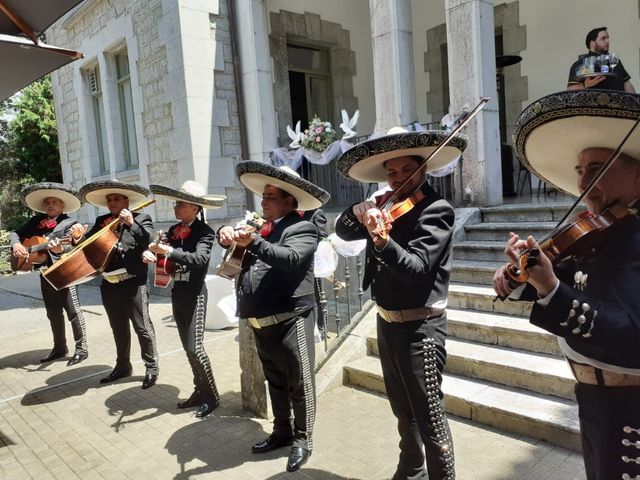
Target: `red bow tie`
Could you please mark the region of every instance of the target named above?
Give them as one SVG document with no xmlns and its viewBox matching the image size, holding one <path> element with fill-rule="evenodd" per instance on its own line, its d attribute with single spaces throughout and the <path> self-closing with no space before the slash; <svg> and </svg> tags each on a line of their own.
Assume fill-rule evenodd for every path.
<svg viewBox="0 0 640 480">
<path fill-rule="evenodd" d="M 42 230 L 50 230 L 54 229 L 57 225 L 57 223 L 56 219 L 46 218 L 40 221 L 38 225 L 38 228 Z"/>
<path fill-rule="evenodd" d="M 183 240 L 189 237 L 191 232 L 191 227 L 190 227 L 186 225 L 178 225 L 173 231 L 172 236 L 172 240 Z"/>
<path fill-rule="evenodd" d="M 275 224 L 271 221 L 266 221 L 263 225 L 260 230 L 259 233 L 261 237 L 266 237 L 271 234 L 274 228 Z"/>
<path fill-rule="evenodd" d="M 102 228 L 106 226 L 118 217 L 108 216 L 103 221 L 100 226 Z"/>
</svg>

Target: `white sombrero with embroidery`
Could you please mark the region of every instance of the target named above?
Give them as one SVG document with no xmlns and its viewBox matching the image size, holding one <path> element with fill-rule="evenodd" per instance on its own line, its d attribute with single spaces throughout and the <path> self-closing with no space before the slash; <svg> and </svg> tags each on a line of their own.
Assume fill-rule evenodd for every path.
<svg viewBox="0 0 640 480">
<path fill-rule="evenodd" d="M 344 176 L 363 182 L 375 183 L 387 181 L 386 171 L 383 163 L 393 158 L 408 156 L 418 156 L 424 159 L 428 157 L 443 141 L 449 134 L 445 131 L 432 130 L 420 131 L 408 131 L 401 127 L 392 127 L 386 135 L 365 141 L 348 150 L 338 159 L 337 168 Z M 465 135 L 457 134 L 451 140 L 434 158 L 430 159 L 426 169 L 426 173 L 438 170 L 456 161 L 460 156 L 466 147 L 467 141 Z"/>
<path fill-rule="evenodd" d="M 577 176 L 575 169 L 577 158 L 582 151 L 589 148 L 608 148 L 614 151 L 640 116 L 640 95 L 617 91 L 588 89 L 590 90 L 565 91 L 545 96 L 525 108 L 514 125 L 513 142 L 520 160 L 529 170 L 544 181 L 568 193 L 578 196 Z M 636 131 L 625 144 L 624 153 L 640 161 L 640 132 Z"/>
<path fill-rule="evenodd" d="M 302 211 L 311 210 L 318 208 L 325 204 L 330 198 L 330 194 L 321 188 L 306 180 L 300 177 L 298 173 L 286 166 L 278 167 L 261 162 L 253 161 L 242 161 L 236 167 L 236 174 L 241 182 L 250 190 L 257 195 L 262 196 L 266 185 L 271 185 L 285 191 L 294 197 L 298 203 L 297 209 Z"/>
<path fill-rule="evenodd" d="M 82 204 L 77 190 L 59 183 L 51 182 L 44 182 L 33 184 L 26 187 L 21 191 L 21 199 L 24 205 L 34 211 L 41 213 L 46 213 L 44 206 L 44 199 L 51 197 L 57 198 L 64 203 L 63 213 L 69 213 L 74 212 L 81 208 Z"/>
<path fill-rule="evenodd" d="M 150 194 L 149 190 L 143 186 L 121 182 L 114 180 L 109 180 L 105 181 L 96 181 L 83 186 L 79 192 L 82 199 L 86 202 L 92 205 L 102 207 L 107 207 L 107 203 L 106 196 L 110 194 L 119 194 L 128 198 L 130 207 L 134 207 L 145 200 Z"/>
<path fill-rule="evenodd" d="M 204 208 L 214 209 L 223 207 L 226 196 L 222 195 L 208 195 L 204 186 L 197 182 L 192 180 L 186 180 L 183 184 L 179 191 L 168 187 L 152 184 L 149 188 L 154 195 L 176 201 L 182 201 L 200 206 Z"/>
</svg>

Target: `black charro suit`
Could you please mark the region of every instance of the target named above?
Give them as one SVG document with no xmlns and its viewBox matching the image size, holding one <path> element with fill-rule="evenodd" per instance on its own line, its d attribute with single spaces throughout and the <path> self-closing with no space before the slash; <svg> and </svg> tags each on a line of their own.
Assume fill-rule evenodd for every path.
<svg viewBox="0 0 640 480">
<path fill-rule="evenodd" d="M 119 372 L 130 372 L 132 367 L 130 361 L 130 348 L 131 338 L 129 324 L 130 319 L 140 342 L 142 360 L 146 366 L 146 375 L 158 375 L 158 356 L 155 331 L 149 315 L 148 302 L 147 281 L 148 265 L 142 261 L 142 253 L 148 246 L 154 233 L 153 225 L 150 215 L 143 213 L 133 213 L 133 226 L 119 225 L 116 232 L 121 238 L 114 253 L 105 269 L 105 274 L 125 269 L 132 277 L 113 284 L 103 279 L 101 286 L 102 300 L 113 332 L 117 353 L 117 359 L 115 369 Z M 98 231 L 111 218 L 110 214 L 98 216 L 93 227 L 84 237 L 88 238 Z"/>
<path fill-rule="evenodd" d="M 257 234 L 248 248 L 237 283 L 238 315 L 242 318 L 256 317 L 261 318 L 277 314 L 291 313 L 292 317 L 274 325 L 253 329 L 258 352 L 268 384 L 274 418 L 274 435 L 280 438 L 293 438 L 293 446 L 313 450 L 313 428 L 315 417 L 315 354 L 313 340 L 313 319 L 310 313 L 314 305 L 313 256 L 317 247 L 317 231 L 314 225 L 301 219 L 297 212 L 290 212 L 277 223 L 271 233 L 263 238 Z M 291 408 L 293 408 L 293 426 L 291 422 Z"/>
<path fill-rule="evenodd" d="M 173 314 L 178 330 L 182 344 L 193 372 L 194 386 L 197 397 L 201 400 L 211 401 L 215 403 L 219 403 L 219 395 L 209 359 L 203 345 L 204 334 L 207 310 L 207 289 L 205 280 L 210 260 L 211 251 L 215 237 L 215 233 L 203 220 L 197 219 L 191 223 L 188 238 L 179 239 L 175 234 L 176 228 L 183 224 L 179 223 L 170 228 L 167 235 L 169 243 L 173 249 L 169 256 L 170 260 L 175 262 L 178 268 L 178 275 L 175 279 L 171 293 Z"/>
<path fill-rule="evenodd" d="M 77 288 L 74 286 L 56 291 L 41 274 L 40 280 L 43 299 L 53 335 L 53 351 L 63 356 L 67 350 L 64 315 L 63 311 L 67 311 L 67 316 L 71 325 L 75 343 L 75 353 L 82 355 L 87 354 L 86 324 L 78 299 Z M 10 238 L 11 246 L 33 236 L 42 236 L 62 238 L 71 236 L 70 230 L 71 226 L 79 222 L 63 213 L 56 218 L 56 225 L 53 229 L 47 228 L 40 228 L 40 222 L 49 218 L 46 214 L 35 214 L 29 221 L 12 232 Z M 48 267 L 60 259 L 61 255 L 48 250 L 47 260 L 44 265 Z M 70 251 L 73 247 L 69 244 L 63 245 L 64 253 Z"/>
<path fill-rule="evenodd" d="M 393 479 L 455 479 L 452 440 L 444 411 L 443 394 L 441 390 L 442 374 L 446 360 L 445 340 L 447 333 L 445 308 L 449 283 L 454 212 L 453 208 L 425 183 L 422 188 L 425 197 L 408 212 L 393 222 L 388 243 L 381 251 L 375 248 L 366 228 L 357 220 L 350 207 L 339 217 L 336 226 L 336 235 L 345 240 L 367 239 L 365 272 L 363 282 L 364 290 L 370 286 L 377 305 L 389 311 L 396 311 L 429 307 L 443 311 L 439 315 L 401 323 L 384 321 L 379 314 L 377 320 L 378 341 L 386 391 L 394 414 L 398 419 L 398 428 L 401 438 L 399 463 Z M 427 469 L 423 468 L 426 454 Z"/>
<path fill-rule="evenodd" d="M 570 361 L 593 366 L 603 371 L 640 375 L 640 295 L 638 289 L 640 282 L 640 218 L 631 214 L 608 229 L 600 252 L 590 259 L 565 261 L 555 270 L 560 282 L 547 305 L 535 302 L 529 319 L 532 323 L 560 337 L 560 346 Z M 640 438 L 640 386 L 603 386 L 576 383 L 576 397 L 578 402 L 583 453 L 588 480 L 637 477 L 640 473 L 640 465 L 632 460 L 640 458 L 640 450 L 634 445 Z M 537 300 L 536 291 L 528 285 L 519 299 Z"/>
</svg>

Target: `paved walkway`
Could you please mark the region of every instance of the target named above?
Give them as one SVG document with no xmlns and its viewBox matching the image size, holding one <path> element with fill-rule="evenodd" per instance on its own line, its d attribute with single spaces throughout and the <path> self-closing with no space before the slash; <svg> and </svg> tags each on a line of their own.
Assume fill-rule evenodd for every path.
<svg viewBox="0 0 640 480">
<path fill-rule="evenodd" d="M 273 479 L 365 480 L 390 478 L 395 468 L 398 439 L 393 418 L 385 398 L 344 387 L 325 393 L 319 399 L 314 453 L 306 467 L 294 474 L 284 473 L 287 449 L 260 456 L 251 455 L 248 447 L 270 432 L 270 423 L 252 417 L 242 410 L 240 401 L 237 330 L 207 331 L 206 345 L 222 397 L 221 407 L 203 421 L 195 418 L 193 412 L 176 409 L 177 400 L 187 397 L 192 390 L 190 370 L 171 317 L 168 297 L 151 297 L 151 316 L 157 332 L 161 356 L 159 384 L 144 392 L 140 387 L 144 369 L 140 361 L 134 362 L 134 376 L 109 385 L 100 385 L 97 380 L 111 369 L 114 359 L 114 344 L 96 287 L 80 287 L 80 299 L 86 313 L 90 358 L 76 367 L 66 367 L 66 360 L 43 365 L 37 361 L 51 348 L 51 335 L 40 296 L 37 276 L 0 277 L 0 463 L 0 479 L 214 479 L 218 480 Z M 456 454 L 457 479 L 467 480 L 512 479 L 525 480 L 568 480 L 585 478 L 580 456 L 545 443 L 480 427 L 461 419 L 451 418 Z M 132 360 L 136 360 L 140 350 L 133 335 Z M 68 328 L 69 346 L 73 345 Z"/>
</svg>

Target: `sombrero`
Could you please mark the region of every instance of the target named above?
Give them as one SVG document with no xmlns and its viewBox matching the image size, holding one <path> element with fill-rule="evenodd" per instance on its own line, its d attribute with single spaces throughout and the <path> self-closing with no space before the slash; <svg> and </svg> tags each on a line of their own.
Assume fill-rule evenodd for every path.
<svg viewBox="0 0 640 480">
<path fill-rule="evenodd" d="M 330 194 L 321 188 L 310 182 L 300 177 L 298 173 L 286 166 L 278 167 L 261 162 L 253 161 L 242 161 L 236 167 L 236 173 L 241 183 L 254 193 L 260 196 L 263 196 L 264 186 L 269 185 L 274 186 L 285 191 L 294 197 L 298 203 L 297 209 L 304 211 L 318 208 L 325 204 L 330 198 Z"/>
<path fill-rule="evenodd" d="M 226 196 L 222 195 L 207 195 L 204 186 L 195 181 L 187 180 L 183 184 L 180 190 L 176 190 L 168 187 L 153 184 L 148 188 L 157 196 L 173 200 L 182 201 L 198 205 L 204 208 L 221 208 L 226 200 Z"/>
<path fill-rule="evenodd" d="M 628 132 L 640 115 L 640 95 L 622 92 L 588 89 L 590 90 L 566 91 L 545 96 L 525 108 L 515 123 L 513 135 L 513 142 L 520 160 L 529 170 L 544 181 L 553 185 L 559 189 L 574 195 L 579 195 L 575 165 L 579 154 L 586 149 L 597 147 L 615 149 Z M 623 150 L 625 154 L 640 160 L 640 132 L 636 131 L 628 140 Z"/>
<path fill-rule="evenodd" d="M 442 142 L 448 135 L 446 131 L 431 130 L 423 131 L 408 131 L 401 127 L 394 127 L 388 131 L 386 135 L 365 141 L 344 152 L 338 160 L 337 167 L 340 172 L 347 177 L 363 182 L 375 183 L 388 181 L 383 163 L 389 159 L 407 156 L 418 156 L 426 159 Z M 467 141 L 465 135 L 457 134 L 451 140 L 434 158 L 430 159 L 426 169 L 427 173 L 444 167 L 457 160 L 466 147 Z"/>
<path fill-rule="evenodd" d="M 63 213 L 69 213 L 74 212 L 81 208 L 82 204 L 77 190 L 59 183 L 46 182 L 26 186 L 21 192 L 21 199 L 23 204 L 35 212 L 46 213 L 43 204 L 45 199 L 49 197 L 54 197 L 60 199 L 64 204 Z"/>
<path fill-rule="evenodd" d="M 119 194 L 128 198 L 130 206 L 133 207 L 142 202 L 149 196 L 150 192 L 148 189 L 139 185 L 125 183 L 114 180 L 107 180 L 94 182 L 84 185 L 79 191 L 82 200 L 95 206 L 103 207 L 107 207 L 107 203 L 106 196 L 110 194 Z"/>
</svg>

